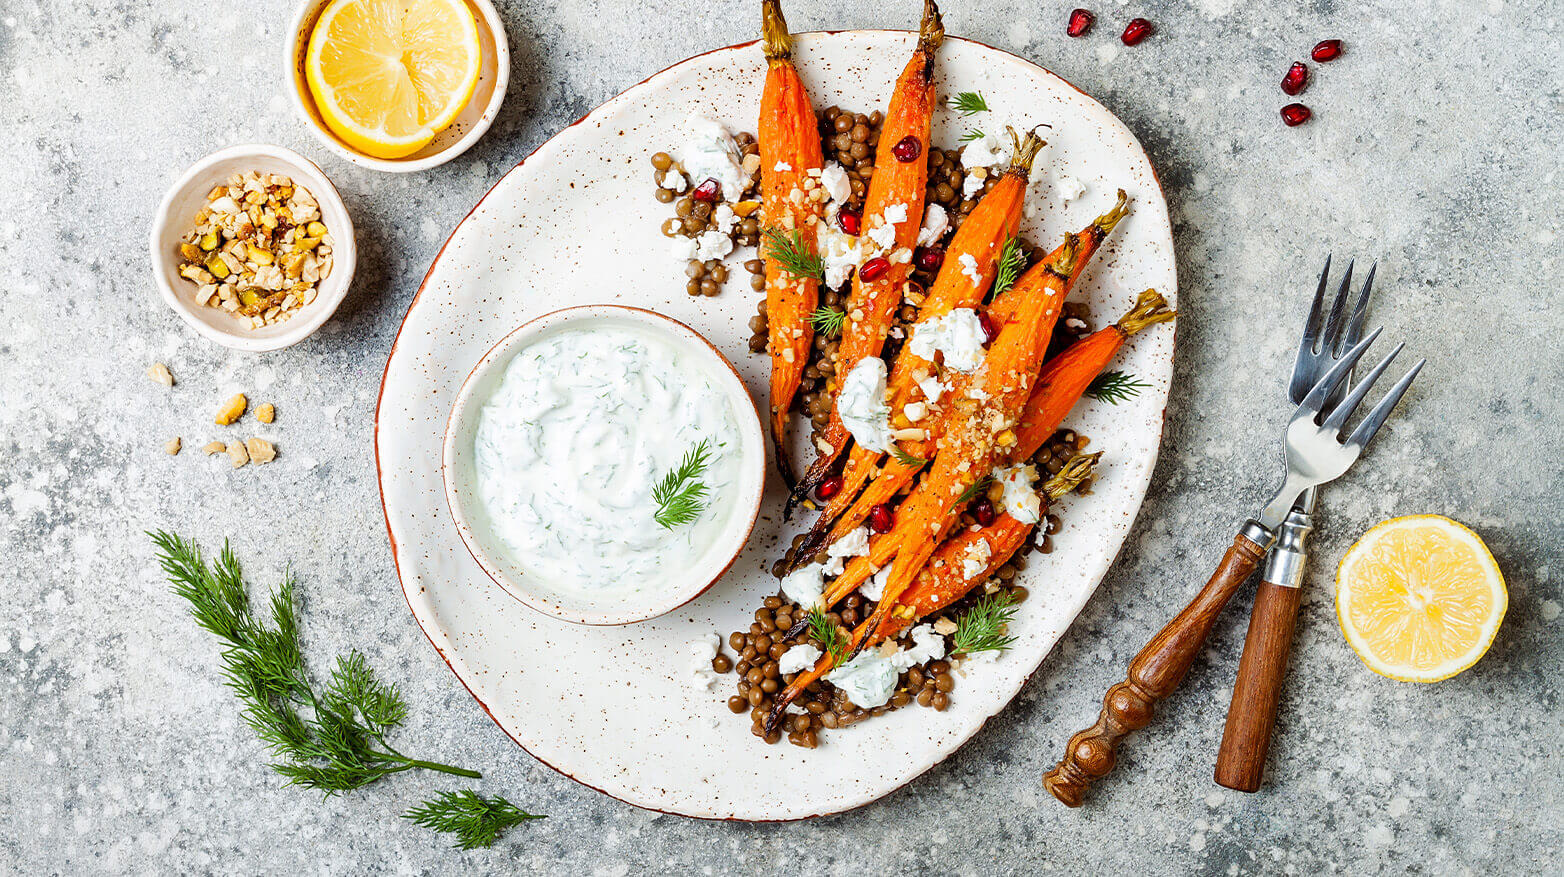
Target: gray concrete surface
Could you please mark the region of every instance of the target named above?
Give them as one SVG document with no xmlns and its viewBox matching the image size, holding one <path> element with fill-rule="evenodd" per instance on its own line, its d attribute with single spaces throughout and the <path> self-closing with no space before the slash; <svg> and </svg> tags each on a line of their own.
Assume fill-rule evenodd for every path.
<svg viewBox="0 0 1564 877">
<path fill-rule="evenodd" d="M 1003 873 L 1557 873 L 1564 842 L 1560 515 L 1564 357 L 1560 357 L 1560 6 L 1540 0 L 1264 3 L 1097 0 L 1098 31 L 1078 42 L 1062 35 L 1068 3 L 950 3 L 948 29 L 1018 52 L 1054 69 L 1117 111 L 1146 143 L 1172 201 L 1183 284 L 1178 380 L 1155 486 L 1120 559 L 1083 615 L 1020 698 L 967 747 L 912 786 L 854 813 L 793 825 L 710 824 L 639 811 L 578 786 L 531 760 L 490 723 L 425 642 L 402 602 L 383 528 L 371 451 L 373 401 L 389 344 L 420 278 L 445 235 L 494 180 L 551 133 L 623 88 L 692 53 L 751 38 L 757 14 L 748 0 L 502 2 L 515 54 L 510 98 L 494 130 L 462 160 L 413 178 L 361 171 L 320 149 L 285 104 L 277 61 L 291 3 L 19 1 L 0 6 L 0 758 L 0 873 L 449 873 L 461 870 L 592 873 Z M 1037 781 L 1134 652 L 1203 579 L 1236 521 L 1273 478 L 1276 402 L 1300 296 L 1327 251 L 1381 260 L 1377 315 L 1431 364 L 1367 466 L 1329 493 L 1266 790 L 1248 797 L 1216 788 L 1209 777 L 1244 626 L 1241 610 L 1225 616 L 1185 687 L 1125 750 L 1120 770 L 1077 812 L 1056 805 Z M 290 561 L 300 577 L 313 656 L 361 647 L 412 701 L 404 748 L 483 768 L 484 784 L 551 818 L 515 831 L 492 851 L 462 854 L 395 815 L 440 780 L 406 775 L 337 800 L 280 787 L 213 670 L 214 650 L 154 572 L 145 528 L 171 527 L 213 544 L 228 535 L 263 584 Z M 319 159 L 341 188 L 360 228 L 361 266 L 352 297 L 318 337 L 280 354 L 234 355 L 197 338 L 153 299 L 143 241 L 162 189 L 187 163 L 220 146 L 254 140 L 287 144 Z M 1445 512 L 1481 531 L 1509 576 L 1511 609 L 1490 655 L 1467 674 L 1434 687 L 1397 684 L 1370 674 L 1347 649 L 1333 618 L 1330 568 L 1358 533 L 1388 515 Z M 197 454 L 215 398 L 241 384 L 279 406 L 277 463 L 236 473 Z M 1320 37 L 1349 45 L 1306 94 L 1316 119 L 1297 131 L 1279 125 L 1279 76 Z M 798 29 L 908 26 L 917 4 L 789 2 Z M 1153 19 L 1159 32 L 1134 50 L 1117 46 L 1116 33 L 1136 13 Z M 167 361 L 181 382 L 167 393 L 142 376 L 151 360 Z M 175 434 L 187 444 L 176 460 L 160 449 Z"/>
</svg>

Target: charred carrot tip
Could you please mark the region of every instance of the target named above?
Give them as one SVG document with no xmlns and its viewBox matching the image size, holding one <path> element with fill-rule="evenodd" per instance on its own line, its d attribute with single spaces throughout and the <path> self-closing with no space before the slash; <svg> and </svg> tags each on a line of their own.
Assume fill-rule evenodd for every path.
<svg viewBox="0 0 1564 877">
<path fill-rule="evenodd" d="M 1050 501 L 1059 499 L 1074 490 L 1094 473 L 1098 461 L 1102 455 L 1101 451 L 1093 454 L 1078 454 L 1073 457 L 1054 475 L 1044 484 L 1043 490 Z"/>
<path fill-rule="evenodd" d="M 1163 296 L 1154 289 L 1148 289 L 1139 295 L 1133 308 L 1115 324 L 1125 335 L 1132 335 L 1152 325 L 1172 320 L 1176 317 L 1176 311 L 1169 308 Z"/>
<path fill-rule="evenodd" d="M 773 60 L 782 60 L 790 57 L 792 45 L 791 36 L 780 7 L 780 0 L 762 0 L 763 34 L 763 49 L 766 58 Z"/>
<path fill-rule="evenodd" d="M 931 53 L 942 44 L 945 34 L 939 9 L 935 0 L 925 0 L 922 20 L 920 26 L 920 38 L 919 43 L 920 49 L 926 53 Z"/>
<path fill-rule="evenodd" d="M 1113 230 L 1116 226 L 1129 212 L 1127 194 L 1123 189 L 1119 189 L 1117 194 L 1118 199 L 1114 207 L 1104 214 L 1098 217 L 1092 224 L 1104 237 Z"/>
<path fill-rule="evenodd" d="M 1006 172 L 1024 176 L 1029 175 L 1033 164 L 1037 155 L 1046 142 L 1036 134 L 1036 128 L 1026 134 L 1024 138 L 1019 137 L 1013 127 L 1007 126 L 1006 129 L 1011 138 L 1013 147 L 1013 157 Z"/>
<path fill-rule="evenodd" d="M 1065 238 L 1056 256 L 1049 264 L 1046 269 L 1051 273 L 1061 278 L 1068 280 L 1074 271 L 1080 251 L 1079 244 L 1079 236 L 1073 233 L 1066 233 Z"/>
</svg>

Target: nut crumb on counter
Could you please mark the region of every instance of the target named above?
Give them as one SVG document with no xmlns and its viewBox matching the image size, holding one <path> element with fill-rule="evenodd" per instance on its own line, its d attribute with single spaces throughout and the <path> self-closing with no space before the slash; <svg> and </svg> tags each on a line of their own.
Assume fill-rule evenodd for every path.
<svg viewBox="0 0 1564 877">
<path fill-rule="evenodd" d="M 226 426 L 232 424 L 244 414 L 248 403 L 245 394 L 239 392 L 225 402 L 216 415 L 214 422 L 218 425 Z"/>
<path fill-rule="evenodd" d="M 275 408 L 273 404 L 269 403 L 264 403 L 256 409 L 255 416 L 258 421 L 265 424 L 269 424 L 273 422 L 275 418 Z"/>
<path fill-rule="evenodd" d="M 177 455 L 181 449 L 182 444 L 180 437 L 175 437 L 164 443 L 164 450 L 169 455 Z"/>
<path fill-rule="evenodd" d="M 150 379 L 167 387 L 172 387 L 175 382 L 174 378 L 166 365 L 160 362 L 154 362 L 147 370 L 146 374 Z"/>
<path fill-rule="evenodd" d="M 226 443 L 226 452 L 234 469 L 240 468 L 246 465 L 249 461 L 249 457 L 244 443 L 239 441 Z"/>
<path fill-rule="evenodd" d="M 259 465 L 271 462 L 276 456 L 275 448 L 269 441 L 257 437 L 253 437 L 245 441 L 245 445 L 250 461 Z"/>
<path fill-rule="evenodd" d="M 218 453 L 226 452 L 227 446 L 223 441 L 211 441 L 200 449 L 209 456 Z"/>
</svg>

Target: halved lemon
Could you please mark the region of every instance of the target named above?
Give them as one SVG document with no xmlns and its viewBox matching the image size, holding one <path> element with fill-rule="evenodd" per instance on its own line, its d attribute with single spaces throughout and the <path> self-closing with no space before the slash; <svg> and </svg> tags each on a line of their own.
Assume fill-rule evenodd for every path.
<svg viewBox="0 0 1564 877">
<path fill-rule="evenodd" d="M 310 35 L 305 62 L 306 81 L 322 117 L 332 131 L 356 149 L 374 157 L 390 159 L 405 157 L 424 147 L 453 122 L 472 97 L 483 59 L 476 19 L 464 0 L 334 0 L 323 10 Z"/>
<path fill-rule="evenodd" d="M 1353 651 L 1375 672 L 1400 681 L 1432 682 L 1451 677 L 1473 665 L 1490 647 L 1507 608 L 1507 590 L 1500 570 L 1480 537 L 1467 527 L 1439 515 L 1420 515 L 1395 518 L 1371 528 L 1347 551 L 1338 568 L 1336 601 L 1339 622 Z"/>
</svg>

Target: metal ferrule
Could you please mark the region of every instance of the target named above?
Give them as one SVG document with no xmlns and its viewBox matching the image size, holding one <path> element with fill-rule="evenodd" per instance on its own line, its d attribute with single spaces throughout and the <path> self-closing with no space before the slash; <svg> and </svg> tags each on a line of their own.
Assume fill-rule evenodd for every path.
<svg viewBox="0 0 1564 877">
<path fill-rule="evenodd" d="M 1295 508 L 1289 512 L 1279 529 L 1277 542 L 1268 555 L 1264 569 L 1264 581 L 1287 587 L 1299 587 L 1302 583 L 1303 574 L 1308 557 L 1307 543 L 1313 529 L 1312 515 Z"/>
</svg>

